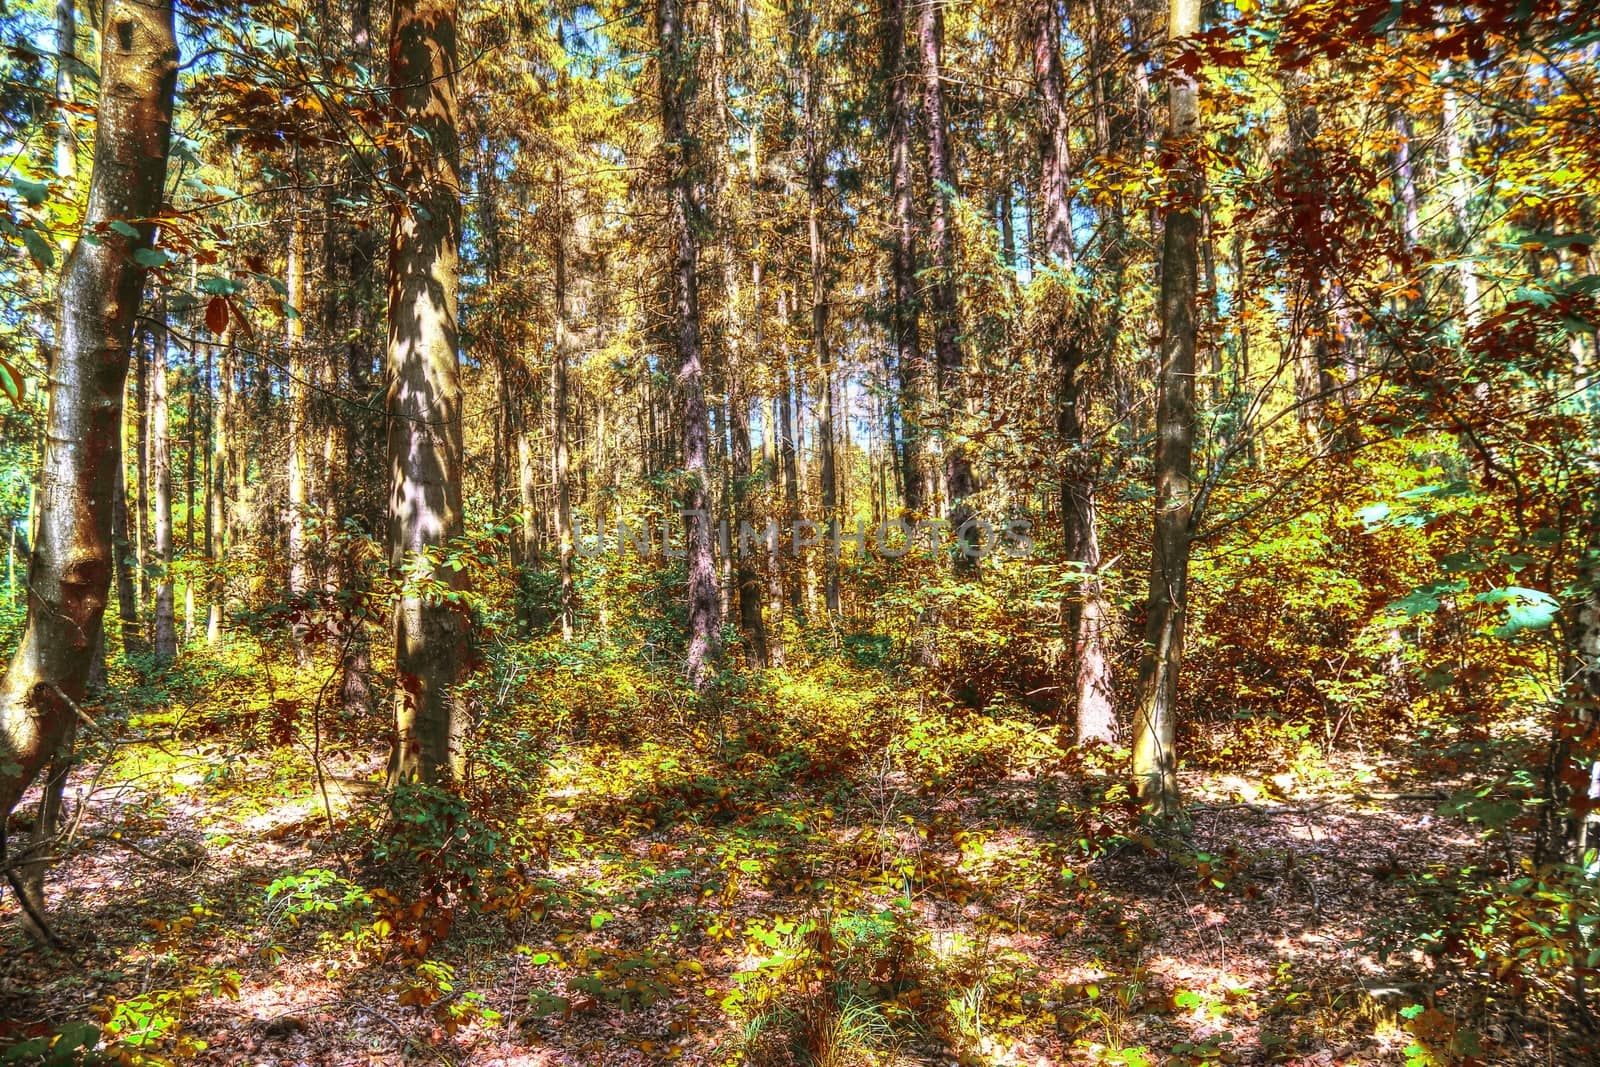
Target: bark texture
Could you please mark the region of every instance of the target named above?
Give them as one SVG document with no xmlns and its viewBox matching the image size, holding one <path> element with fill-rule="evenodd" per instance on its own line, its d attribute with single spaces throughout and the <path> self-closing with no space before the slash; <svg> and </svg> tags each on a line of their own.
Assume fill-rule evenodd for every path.
<svg viewBox="0 0 1600 1067">
<path fill-rule="evenodd" d="M 1195 367 L 1197 340 L 1198 239 L 1201 187 L 1193 162 L 1193 142 L 1198 133 L 1198 87 L 1192 76 L 1176 73 L 1170 83 L 1167 153 L 1177 168 L 1171 179 L 1176 187 L 1164 213 L 1160 305 L 1161 327 L 1155 461 L 1156 499 L 1146 633 L 1133 735 L 1133 781 L 1146 813 L 1161 818 L 1175 817 L 1180 810 L 1175 739 L 1178 676 L 1182 661 L 1191 539 L 1192 459 L 1195 428 Z M 1199 31 L 1200 0 L 1171 0 L 1167 48 L 1173 56 L 1176 42 Z"/>
<path fill-rule="evenodd" d="M 698 160 L 688 126 L 695 81 L 692 58 L 686 47 L 685 13 L 677 0 L 656 0 L 660 90 L 665 147 L 670 158 L 669 212 L 673 246 L 671 272 L 674 337 L 678 360 L 676 379 L 681 407 L 681 439 L 684 482 L 680 505 L 687 513 L 685 527 L 688 579 L 688 631 L 687 675 L 697 691 L 709 688 L 719 656 L 720 594 L 713 557 L 710 509 L 709 421 L 705 393 L 698 278 L 698 230 L 700 209 L 696 192 Z"/>
<path fill-rule="evenodd" d="M 394 614 L 397 734 L 390 762 L 390 781 L 413 780 L 431 784 L 450 784 L 464 768 L 461 717 L 452 692 L 465 660 L 466 626 L 461 609 L 447 597 L 465 588 L 465 572 L 444 566 L 443 549 L 462 532 L 462 395 L 459 377 L 457 314 L 461 205 L 457 119 L 457 8 L 454 0 L 396 0 L 392 12 L 390 46 L 391 102 L 399 125 L 412 131 L 398 151 L 398 182 L 407 199 L 393 210 L 389 247 L 388 430 L 390 481 L 388 536 L 391 568 L 405 576 Z"/>
</svg>

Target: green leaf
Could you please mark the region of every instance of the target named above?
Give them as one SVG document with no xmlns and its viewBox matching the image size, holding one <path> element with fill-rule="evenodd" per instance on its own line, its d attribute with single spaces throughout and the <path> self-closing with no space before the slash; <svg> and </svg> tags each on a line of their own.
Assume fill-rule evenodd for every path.
<svg viewBox="0 0 1600 1067">
<path fill-rule="evenodd" d="M 607 922 L 614 917 L 612 913 L 601 909 L 592 915 L 590 921 L 591 929 L 598 930 Z"/>
<path fill-rule="evenodd" d="M 1496 636 L 1509 637 L 1528 629 L 1544 629 L 1552 624 L 1560 606 L 1558 601 L 1548 593 L 1538 590 L 1512 586 L 1490 590 L 1475 597 L 1479 602 L 1502 605 L 1506 609 L 1507 622 L 1495 630 Z"/>
<path fill-rule="evenodd" d="M 12 187 L 33 207 L 38 207 L 48 198 L 48 184 L 44 182 L 38 182 L 19 177 L 12 177 L 11 182 Z"/>
<path fill-rule="evenodd" d="M 137 227 L 126 221 L 119 219 L 110 221 L 109 225 L 112 230 L 121 235 L 130 239 L 137 240 L 141 237 L 141 232 Z"/>
<path fill-rule="evenodd" d="M 1401 611 L 1409 617 L 1432 613 L 1441 606 L 1441 597 L 1447 595 L 1464 591 L 1467 583 L 1460 581 L 1436 581 L 1421 586 L 1405 597 L 1391 604 L 1389 609 Z"/>
<path fill-rule="evenodd" d="M 159 268 L 164 266 L 172 259 L 165 251 L 158 249 L 139 248 L 135 251 L 133 258 L 140 265 L 149 268 Z"/>
<path fill-rule="evenodd" d="M 35 230 L 31 228 L 22 228 L 19 233 L 31 257 L 42 271 L 55 266 L 55 254 L 53 249 L 47 241 Z"/>
<path fill-rule="evenodd" d="M 0 358 L 0 389 L 10 400 L 14 406 L 21 406 L 25 396 L 24 378 L 13 365 Z"/>
</svg>

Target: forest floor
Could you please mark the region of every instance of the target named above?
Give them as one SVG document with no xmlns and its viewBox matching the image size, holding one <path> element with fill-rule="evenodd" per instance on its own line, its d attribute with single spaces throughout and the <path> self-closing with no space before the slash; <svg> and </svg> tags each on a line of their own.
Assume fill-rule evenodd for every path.
<svg viewBox="0 0 1600 1067">
<path fill-rule="evenodd" d="M 917 713 L 889 679 L 786 680 L 716 724 L 672 715 L 648 736 L 604 733 L 595 725 L 477 783 L 507 809 L 491 824 L 461 812 L 400 808 L 399 831 L 378 794 L 381 752 L 336 741 L 336 724 L 274 731 L 216 708 L 157 702 L 106 727 L 120 742 L 75 772 L 68 793 L 83 802 L 69 857 L 53 876 L 51 922 L 70 953 L 31 946 L 21 934 L 11 893 L 0 910 L 0 1044 L 94 1042 L 119 1061 L 248 1064 L 780 1064 L 1594 1063 L 1560 1019 L 1446 975 L 1414 947 L 1428 876 L 1493 861 L 1473 828 L 1437 813 L 1471 768 L 1428 775 L 1398 736 L 1380 750 L 1250 749 L 1227 769 L 1184 773 L 1191 827 L 1161 843 L 1140 834 L 1110 758 L 1062 748 L 1055 728 L 971 712 Z M 330 751 L 319 787 L 310 750 Z"/>
</svg>

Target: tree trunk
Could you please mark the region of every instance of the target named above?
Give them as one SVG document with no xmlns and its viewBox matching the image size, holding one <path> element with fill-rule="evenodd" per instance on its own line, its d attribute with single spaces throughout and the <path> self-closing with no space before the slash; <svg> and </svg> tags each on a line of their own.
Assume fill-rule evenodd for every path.
<svg viewBox="0 0 1600 1067">
<path fill-rule="evenodd" d="M 119 433 L 119 446 L 115 463 L 110 534 L 117 593 L 121 643 L 124 657 L 144 651 L 144 640 L 139 618 L 139 603 L 134 570 L 139 564 L 128 536 L 128 509 L 125 485 L 125 472 Z"/>
<path fill-rule="evenodd" d="M 817 431 L 820 467 L 822 518 L 824 534 L 824 602 L 828 614 L 836 618 L 840 612 L 839 561 L 836 536 L 840 519 L 834 443 L 835 432 L 834 371 L 828 337 L 829 299 L 827 281 L 827 248 L 822 228 L 822 217 L 827 147 L 819 127 L 818 111 L 821 101 L 820 75 L 815 61 L 807 63 L 805 98 L 805 123 L 812 348 L 819 381 L 820 419 Z"/>
<path fill-rule="evenodd" d="M 891 316 L 901 396 L 903 493 L 906 510 L 918 513 L 924 506 L 924 382 L 926 371 L 921 345 L 916 292 L 916 224 L 913 197 L 911 86 L 906 58 L 906 0 L 885 0 L 883 14 L 883 74 L 886 81 L 891 195 L 891 270 L 893 293 Z"/>
<path fill-rule="evenodd" d="M 1041 171 L 1039 196 L 1042 201 L 1045 249 L 1057 268 L 1072 267 L 1074 260 L 1071 233 L 1067 175 L 1070 169 L 1070 126 L 1066 108 L 1064 75 L 1060 56 L 1061 20 L 1056 0 L 1034 0 L 1031 10 L 1033 62 L 1035 78 L 1040 100 L 1041 139 L 1040 146 Z"/>
<path fill-rule="evenodd" d="M 168 663 L 176 657 L 177 640 L 174 613 L 172 497 L 169 427 L 168 351 L 169 347 L 165 295 L 158 298 L 154 312 L 157 320 L 150 377 L 149 434 L 149 468 L 154 500 L 154 562 L 157 578 L 153 619 L 153 653 L 158 663 Z"/>
<path fill-rule="evenodd" d="M 298 600 L 306 595 L 310 587 L 306 519 L 310 505 L 307 451 L 311 368 L 305 341 L 305 321 L 301 313 L 306 301 L 305 270 L 305 226 L 298 194 L 290 197 L 290 228 L 286 261 L 285 340 L 287 352 L 288 398 L 287 468 L 288 504 L 285 519 L 287 531 L 288 588 L 291 597 Z M 295 624 L 295 647 L 302 666 L 308 662 L 305 650 L 303 621 Z"/>
<path fill-rule="evenodd" d="M 136 411 L 136 492 L 132 528 L 135 545 L 137 597 L 142 611 L 149 606 L 151 547 L 149 525 L 150 496 L 149 491 L 149 390 L 150 358 L 146 350 L 151 337 L 148 327 L 141 326 L 136 336 L 133 353 L 136 363 L 135 397 Z"/>
<path fill-rule="evenodd" d="M 29 577 L 30 603 L 26 627 L 0 688 L 0 821 L 46 762 L 64 744 L 86 686 L 93 645 L 101 627 L 112 569 L 111 516 L 126 371 L 146 270 L 133 257 L 152 240 L 153 226 L 138 222 L 139 236 L 130 238 L 108 228 L 95 242 L 78 241 L 66 262 L 60 293 L 60 342 L 50 374 L 39 533 L 32 550 Z M 106 0 L 96 144 L 85 223 L 90 230 L 116 220 L 147 219 L 160 210 L 178 58 L 171 0 Z"/>
<path fill-rule="evenodd" d="M 960 436 L 959 422 L 965 413 L 962 350 L 959 341 L 959 316 L 953 200 L 958 176 L 952 163 L 941 70 L 943 35 L 942 0 L 926 0 L 921 4 L 918 31 L 928 135 L 928 171 L 931 207 L 929 224 L 933 272 L 931 285 L 935 358 L 942 411 L 945 515 L 955 533 L 973 516 L 967 500 L 975 488 L 970 456 Z M 975 558 L 959 552 L 957 567 L 969 567 Z M 971 546 L 974 534 L 964 539 Z"/>
<path fill-rule="evenodd" d="M 229 436 L 233 414 L 233 375 L 234 365 L 231 337 L 225 332 L 217 344 L 221 357 L 217 380 L 220 404 L 213 424 L 211 477 L 210 550 L 211 575 L 207 632 L 207 644 L 213 648 L 221 646 L 226 606 L 226 569 L 231 529 L 228 502 L 230 451 Z"/>
<path fill-rule="evenodd" d="M 689 642 L 686 671 L 692 687 L 702 692 L 711 685 L 719 657 L 719 591 L 712 551 L 708 413 L 704 389 L 700 313 L 697 279 L 700 210 L 695 191 L 697 164 L 694 142 L 689 133 L 687 119 L 692 107 L 695 80 L 692 53 L 685 49 L 685 14 L 678 0 L 657 0 L 657 30 L 660 49 L 659 70 L 664 143 L 670 159 L 670 225 L 673 239 L 672 296 L 678 365 L 676 377 L 682 403 L 682 454 L 685 478 L 681 504 L 686 513 L 685 527 L 688 579 Z"/>
<path fill-rule="evenodd" d="M 1325 412 L 1332 383 L 1326 270 L 1321 249 L 1313 249 L 1292 284 L 1291 331 L 1295 386 L 1301 428 L 1316 448 L 1324 443 L 1326 425 Z M 1310 211 L 1321 211 L 1327 197 L 1317 139 L 1321 122 L 1315 100 L 1297 99 L 1307 91 L 1308 77 L 1302 73 L 1291 76 L 1290 87 L 1295 90 L 1288 121 L 1292 203 L 1307 205 Z M 1404 170 L 1401 185 L 1410 181 L 1409 147 L 1403 143 L 1399 161 Z M 1415 191 L 1412 187 L 1407 226 L 1415 225 Z"/>
<path fill-rule="evenodd" d="M 400 129 L 412 131 L 397 151 L 397 183 L 407 198 L 393 212 L 390 236 L 387 360 L 390 488 L 388 538 L 391 570 L 406 577 L 394 611 L 397 734 L 389 765 L 390 786 L 404 780 L 449 785 L 464 771 L 460 715 L 452 692 L 464 661 L 466 630 L 461 610 L 438 594 L 417 587 L 418 578 L 456 592 L 465 588 L 466 573 L 443 565 L 444 547 L 462 532 L 462 400 L 458 363 L 457 296 L 461 218 L 457 116 L 456 0 L 397 0 L 392 16 L 390 46 L 391 103 Z"/>
<path fill-rule="evenodd" d="M 55 11 L 55 23 L 57 120 L 58 124 L 55 151 L 55 170 L 57 177 L 69 182 L 76 177 L 76 137 L 69 105 L 73 102 L 73 67 L 76 62 L 76 24 L 74 0 L 57 0 Z"/>
<path fill-rule="evenodd" d="M 555 192 L 557 199 L 555 250 L 556 319 L 552 368 L 552 435 L 557 553 L 560 588 L 558 609 L 563 640 L 571 640 L 574 634 L 576 596 L 573 576 L 574 538 L 572 517 L 569 430 L 569 367 L 574 345 L 568 254 L 569 236 L 576 236 L 577 225 L 569 209 L 568 192 L 558 167 Z"/>
<path fill-rule="evenodd" d="M 1471 179 L 1465 169 L 1462 130 L 1465 117 L 1460 107 L 1457 95 L 1452 89 L 1446 88 L 1443 99 L 1443 128 L 1448 176 L 1447 187 L 1457 237 L 1458 277 L 1462 297 L 1463 313 L 1469 330 L 1476 327 L 1482 316 L 1479 300 L 1479 282 L 1470 253 L 1472 229 L 1468 213 L 1471 193 Z"/>
<path fill-rule="evenodd" d="M 1116 735 L 1115 695 L 1109 646 L 1112 611 L 1100 572 L 1102 562 L 1098 534 L 1097 484 L 1098 458 L 1091 453 L 1084 439 L 1091 399 L 1086 386 L 1086 365 L 1091 356 L 1089 315 L 1076 314 L 1055 323 L 1052 356 L 1057 376 L 1056 431 L 1065 456 L 1060 504 L 1065 558 L 1081 565 L 1082 578 L 1066 600 L 1065 609 L 1073 672 L 1072 689 L 1076 706 L 1076 735 L 1080 744 L 1089 741 L 1114 742 Z M 1064 106 L 1063 70 L 1059 52 L 1060 16 L 1053 0 L 1036 3 L 1032 14 L 1034 71 L 1045 129 L 1041 141 L 1041 206 L 1045 220 L 1044 251 L 1054 269 L 1068 269 L 1074 261 L 1067 202 L 1068 119 Z M 1113 335 L 1108 329 L 1100 356 L 1109 367 Z M 1109 260 L 1121 254 L 1119 241 L 1106 254 Z M 1097 120 L 1097 128 L 1110 123 Z"/>
<path fill-rule="evenodd" d="M 784 486 L 784 505 L 781 526 L 786 533 L 793 529 L 793 523 L 800 518 L 798 453 L 796 436 L 797 406 L 792 386 L 788 337 L 789 307 L 788 288 L 780 286 L 778 296 L 778 318 L 781 325 L 778 363 L 779 381 L 779 397 L 780 454 Z M 792 550 L 791 564 L 784 570 L 790 611 L 798 615 L 802 604 L 797 550 Z"/>
<path fill-rule="evenodd" d="M 1202 190 L 1194 143 L 1198 135 L 1198 88 L 1193 76 L 1179 72 L 1172 78 L 1169 90 L 1170 123 L 1166 149 L 1178 163 L 1170 205 L 1164 208 L 1160 304 L 1161 326 L 1156 449 L 1154 460 L 1156 497 L 1146 635 L 1134 729 L 1132 772 L 1137 793 L 1146 812 L 1161 819 L 1175 817 L 1180 810 L 1175 743 L 1176 697 L 1183 650 L 1187 579 L 1191 545 L 1192 456 L 1195 427 L 1194 375 L 1197 339 L 1198 229 Z M 1167 39 L 1168 55 L 1176 55 L 1176 41 L 1199 32 L 1200 0 L 1171 0 Z"/>
</svg>

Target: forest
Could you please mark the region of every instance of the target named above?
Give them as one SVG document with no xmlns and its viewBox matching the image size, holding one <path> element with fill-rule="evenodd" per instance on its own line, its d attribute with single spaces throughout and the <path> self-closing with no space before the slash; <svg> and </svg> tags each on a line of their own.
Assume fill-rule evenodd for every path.
<svg viewBox="0 0 1600 1067">
<path fill-rule="evenodd" d="M 1569 0 L 0 0 L 0 900 L 0 1064 L 964 1067 L 1600 1064 L 1600 7 Z"/>
</svg>

